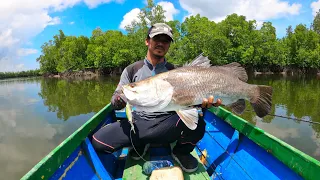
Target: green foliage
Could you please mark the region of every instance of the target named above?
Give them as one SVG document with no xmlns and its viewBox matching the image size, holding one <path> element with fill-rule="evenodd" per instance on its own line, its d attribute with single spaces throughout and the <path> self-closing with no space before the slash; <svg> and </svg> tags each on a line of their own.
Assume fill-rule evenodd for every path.
<svg viewBox="0 0 320 180">
<path fill-rule="evenodd" d="M 61 58 L 58 62 L 57 68 L 58 72 L 63 72 L 69 70 L 80 70 L 86 67 L 90 67 L 93 65 L 86 61 L 86 56 L 85 51 L 86 51 L 89 40 L 87 37 L 81 36 L 79 37 L 69 36 L 65 38 L 65 39 L 62 43 L 59 49 L 59 57 L 62 57 Z"/>
<path fill-rule="evenodd" d="M 41 76 L 42 75 L 39 69 L 35 70 L 22 71 L 18 72 L 0 72 L 0 79 L 10 78 L 23 77 Z"/>
<path fill-rule="evenodd" d="M 205 17 L 198 15 L 188 17 L 183 22 L 173 21 L 166 22 L 163 9 L 160 5 L 156 5 L 152 0 L 148 0 L 146 6 L 142 8 L 137 20 L 126 26 L 126 32 L 124 35 L 121 31 L 113 30 L 104 31 L 99 28 L 94 29 L 90 38 L 82 36 L 78 37 L 65 35 L 62 30 L 49 41 L 43 44 L 42 49 L 42 54 L 37 59 L 40 64 L 40 69 L 42 73 L 57 73 L 67 71 L 75 71 L 87 68 L 123 68 L 128 65 L 145 57 L 147 49 L 145 43 L 148 29 L 153 24 L 159 22 L 165 22 L 171 26 L 173 30 L 175 40 L 172 44 L 166 57 L 168 61 L 178 65 L 182 65 L 192 60 L 201 53 L 209 57 L 214 65 L 220 65 L 233 62 L 238 62 L 245 66 L 250 66 L 260 71 L 273 71 L 282 70 L 287 67 L 298 68 L 320 68 L 320 13 L 318 12 L 310 29 L 306 25 L 300 24 L 295 27 L 289 26 L 286 32 L 286 36 L 280 39 L 276 37 L 276 29 L 271 22 L 263 22 L 262 27 L 258 30 L 256 20 L 247 20 L 245 16 L 235 14 L 231 14 L 220 22 L 215 22 Z"/>
<path fill-rule="evenodd" d="M 312 24 L 313 30 L 318 34 L 320 34 L 320 10 L 317 11 L 319 12 L 317 12 Z"/>
</svg>

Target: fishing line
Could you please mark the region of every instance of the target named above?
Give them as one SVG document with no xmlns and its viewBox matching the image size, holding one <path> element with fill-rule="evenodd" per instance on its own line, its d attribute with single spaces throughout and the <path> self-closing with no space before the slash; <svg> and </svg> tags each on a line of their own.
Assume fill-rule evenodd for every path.
<svg viewBox="0 0 320 180">
<path fill-rule="evenodd" d="M 268 113 L 267 115 L 277 117 L 289 119 L 298 121 L 307 122 L 312 124 L 316 124 L 320 125 L 320 122 L 316 122 L 305 120 L 300 118 L 296 118 L 285 116 L 273 114 Z M 255 111 L 251 110 L 245 110 L 243 111 L 250 112 L 254 112 L 255 114 Z M 221 104 L 220 106 L 222 106 L 226 107 L 226 106 Z M 237 115 L 236 112 L 235 114 Z"/>
<path fill-rule="evenodd" d="M 226 152 L 230 157 L 233 161 L 234 160 L 235 163 L 238 164 L 241 169 L 247 174 L 249 178 L 253 180 L 253 179 L 248 173 L 245 169 L 246 168 L 244 168 L 235 160 L 233 156 L 235 155 L 233 154 L 234 155 L 230 155 L 228 151 L 213 137 L 210 133 L 208 133 L 211 138 Z"/>
<path fill-rule="evenodd" d="M 204 159 L 207 163 L 208 164 L 209 164 L 208 166 L 204 164 L 203 165 L 207 167 L 209 166 L 217 176 L 218 178 L 224 180 L 224 178 L 218 175 L 218 174 L 214 168 L 211 166 L 213 165 L 209 165 L 211 164 L 209 163 L 204 155 L 201 150 L 197 145 L 196 147 L 203 157 L 205 157 L 205 159 Z M 212 163 L 215 167 L 216 169 L 217 166 L 213 163 Z"/>
<path fill-rule="evenodd" d="M 146 160 L 139 154 L 134 146 L 132 139 L 132 137 L 131 133 L 133 130 L 131 127 L 130 134 L 130 138 L 131 144 L 134 150 L 143 161 L 147 162 L 147 160 Z M 219 175 L 216 171 L 210 164 L 206 159 L 206 157 L 205 160 L 209 166 L 211 168 L 218 178 L 224 180 L 224 178 L 219 176 Z M 203 153 L 201 151 L 199 147 L 197 145 L 196 147 L 199 151 L 203 157 L 205 157 Z M 157 169 L 161 169 L 155 165 L 151 163 L 151 165 L 152 165 Z M 212 164 L 216 167 L 217 167 L 214 163 Z"/>
<path fill-rule="evenodd" d="M 320 125 L 320 122 L 316 122 L 305 120 L 300 118 L 296 118 L 279 115 L 273 114 L 268 113 L 270 114 L 268 114 L 266 115 L 273 116 L 283 118 L 285 118 L 293 120 L 307 122 L 312 124 L 316 124 Z M 255 112 L 252 110 L 246 110 L 244 111 L 251 112 Z"/>
<path fill-rule="evenodd" d="M 131 127 L 130 131 L 129 135 L 130 133 L 130 139 L 132 146 L 134 150 L 143 161 L 147 162 L 147 160 L 146 160 L 139 154 L 134 146 L 132 139 L 132 137 L 131 132 L 135 130 L 132 128 Z M 158 169 L 160 168 L 155 165 L 151 163 L 149 164 L 153 165 L 156 169 Z M 145 146 L 147 146 L 146 144 Z"/>
</svg>

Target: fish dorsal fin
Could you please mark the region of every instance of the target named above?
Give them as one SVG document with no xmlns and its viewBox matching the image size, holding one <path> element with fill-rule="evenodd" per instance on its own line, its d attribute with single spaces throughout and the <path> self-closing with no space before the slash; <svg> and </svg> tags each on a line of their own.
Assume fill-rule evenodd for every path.
<svg viewBox="0 0 320 180">
<path fill-rule="evenodd" d="M 234 62 L 224 65 L 220 66 L 216 66 L 216 67 L 223 68 L 227 70 L 231 73 L 235 75 L 237 77 L 242 81 L 247 82 L 248 78 L 248 76 L 246 72 L 245 68 L 241 67 L 241 64 L 240 64 L 236 62 Z"/>
<path fill-rule="evenodd" d="M 202 53 L 192 61 L 191 62 L 184 65 L 185 66 L 198 66 L 205 67 L 209 67 L 211 66 L 210 61 L 208 58 L 203 56 Z"/>
<path fill-rule="evenodd" d="M 199 117 L 198 114 L 198 110 L 195 108 L 191 108 L 193 109 L 189 109 L 176 111 L 178 115 L 180 118 L 188 128 L 192 130 L 196 129 L 198 122 Z"/>
</svg>

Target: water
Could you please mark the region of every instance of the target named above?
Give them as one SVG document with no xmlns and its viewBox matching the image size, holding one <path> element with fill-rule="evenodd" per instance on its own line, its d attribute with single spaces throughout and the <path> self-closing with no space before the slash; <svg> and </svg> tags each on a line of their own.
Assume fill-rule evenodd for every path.
<svg viewBox="0 0 320 180">
<path fill-rule="evenodd" d="M 5 179 L 19 179 L 54 148 L 109 102 L 113 92 L 118 82 L 119 77 L 112 78 L 106 77 L 95 80 L 66 80 L 35 78 L 28 78 L 4 80 L 0 80 L 0 171 L 1 177 L 8 177 Z M 250 77 L 249 83 L 262 84 L 270 85 L 274 87 L 273 106 L 272 113 L 274 114 L 305 119 L 311 121 L 320 122 L 320 79 L 313 77 L 291 77 L 273 76 L 264 76 Z M 247 112 L 241 116 L 253 124 L 259 127 L 299 149 L 320 161 L 320 125 L 312 124 L 304 122 L 299 122 L 283 118 L 268 116 L 263 119 L 257 118 L 253 113 Z M 248 104 L 247 109 L 252 109 Z"/>
<path fill-rule="evenodd" d="M 117 79 L 105 79 L 86 81 L 72 81 L 52 79 L 34 78 L 28 79 L 0 80 L 0 171 L 1 177 L 8 177 L 5 179 L 19 179 L 46 155 L 72 133 L 109 102 L 111 96 L 116 86 Z"/>
</svg>

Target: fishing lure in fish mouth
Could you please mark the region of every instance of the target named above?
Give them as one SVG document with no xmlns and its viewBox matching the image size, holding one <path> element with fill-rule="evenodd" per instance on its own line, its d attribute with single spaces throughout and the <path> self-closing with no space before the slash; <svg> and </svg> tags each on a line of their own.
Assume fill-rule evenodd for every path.
<svg viewBox="0 0 320 180">
<path fill-rule="evenodd" d="M 136 134 L 134 127 L 132 113 L 132 106 L 128 103 L 127 102 L 125 110 L 127 118 L 131 126 L 131 130 L 135 133 L 133 134 Z"/>
</svg>

